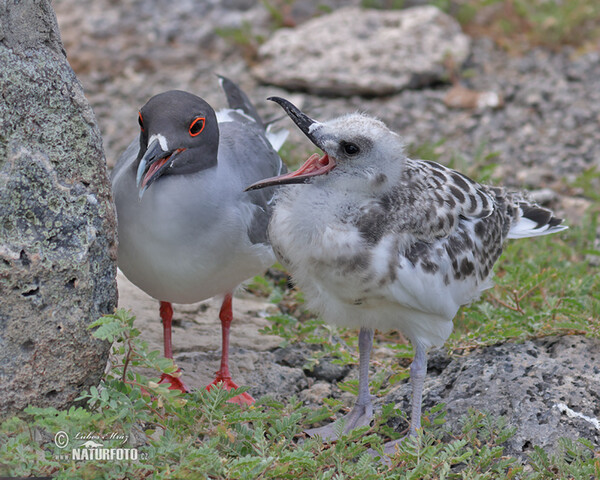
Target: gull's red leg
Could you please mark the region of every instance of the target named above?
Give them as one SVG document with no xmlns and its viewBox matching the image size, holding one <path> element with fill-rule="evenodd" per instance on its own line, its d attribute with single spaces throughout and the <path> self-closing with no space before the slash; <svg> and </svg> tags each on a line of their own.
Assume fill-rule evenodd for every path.
<svg viewBox="0 0 600 480">
<path fill-rule="evenodd" d="M 164 354 L 165 358 L 173 359 L 172 348 L 172 321 L 173 311 L 171 303 L 169 302 L 160 301 L 160 316 L 162 321 L 163 327 L 163 332 Z"/>
<path fill-rule="evenodd" d="M 165 358 L 173 359 L 172 346 L 172 334 L 171 327 L 172 323 L 173 311 L 171 303 L 169 302 L 160 301 L 160 315 L 162 320 L 163 328 L 164 354 Z M 169 383 L 170 385 L 169 389 L 177 389 L 185 393 L 190 391 L 188 388 L 180 378 L 172 375 L 163 373 L 161 376 L 159 383 Z M 182 369 L 178 369 L 179 374 Z"/>
<path fill-rule="evenodd" d="M 232 309 L 232 293 L 227 293 L 224 299 L 220 310 L 219 317 L 221 322 L 222 336 L 222 348 L 221 363 L 219 371 L 215 375 L 215 380 L 206 388 L 209 390 L 215 385 L 222 383 L 224 388 L 228 390 L 238 388 L 238 386 L 232 381 L 229 369 L 229 336 L 231 323 L 233 318 Z M 254 403 L 253 397 L 247 393 L 243 393 L 228 400 L 233 403 L 244 404 L 250 405 Z"/>
</svg>

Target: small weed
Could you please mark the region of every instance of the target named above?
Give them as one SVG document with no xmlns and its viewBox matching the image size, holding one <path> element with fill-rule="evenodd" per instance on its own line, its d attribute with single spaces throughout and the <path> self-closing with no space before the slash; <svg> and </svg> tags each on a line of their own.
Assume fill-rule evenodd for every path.
<svg viewBox="0 0 600 480">
<path fill-rule="evenodd" d="M 381 9 L 386 10 L 397 9 L 401 9 L 405 7 L 405 0 L 362 0 L 361 5 L 364 8 Z"/>
<path fill-rule="evenodd" d="M 444 151 L 445 140 L 443 139 L 436 142 L 425 142 L 421 144 L 416 145 L 412 144 L 407 147 L 407 155 L 409 158 L 435 161 L 439 161 L 441 156 Z"/>
<path fill-rule="evenodd" d="M 243 22 L 241 26 L 237 27 L 223 28 L 216 28 L 215 33 L 222 38 L 231 44 L 239 48 L 246 60 L 250 63 L 255 61 L 260 46 L 265 40 L 264 36 L 254 33 L 252 25 L 248 22 Z"/>
<path fill-rule="evenodd" d="M 570 186 L 575 189 L 579 190 L 584 197 L 596 202 L 595 209 L 596 213 L 600 208 L 600 171 L 595 167 L 591 167 L 580 174 Z"/>
</svg>

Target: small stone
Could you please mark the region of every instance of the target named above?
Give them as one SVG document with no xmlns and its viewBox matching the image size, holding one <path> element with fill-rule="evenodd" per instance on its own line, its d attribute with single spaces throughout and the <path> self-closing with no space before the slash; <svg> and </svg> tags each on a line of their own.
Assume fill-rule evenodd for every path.
<svg viewBox="0 0 600 480">
<path fill-rule="evenodd" d="M 571 225 L 581 225 L 586 212 L 588 212 L 593 204 L 590 200 L 580 197 L 570 197 L 566 196 L 561 199 L 560 207 L 558 213 L 563 217 L 567 219 L 567 223 Z"/>
<path fill-rule="evenodd" d="M 532 186 L 544 186 L 556 180 L 556 174 L 551 168 L 534 166 L 530 168 L 524 168 L 517 172 L 516 177 L 518 181 L 525 185 Z M 527 124 L 523 129 L 527 131 Z"/>
<path fill-rule="evenodd" d="M 298 397 L 306 404 L 315 404 L 320 405 L 323 403 L 323 399 L 331 396 L 332 392 L 332 385 L 326 382 L 317 382 L 309 388 L 300 392 Z"/>
<path fill-rule="evenodd" d="M 543 189 L 535 190 L 528 192 L 528 197 L 535 202 L 541 205 L 548 205 L 558 199 L 558 194 L 553 190 L 549 188 L 545 188 Z"/>
<path fill-rule="evenodd" d="M 273 352 L 274 357 L 276 362 L 282 365 L 297 368 L 302 368 L 303 366 L 312 355 L 307 346 L 297 343 L 281 348 L 279 348 Z"/>
<path fill-rule="evenodd" d="M 319 360 L 310 371 L 306 371 L 307 376 L 316 378 L 318 380 L 323 380 L 329 382 L 340 381 L 347 375 L 350 370 L 350 366 L 346 365 L 334 364 L 331 358 L 324 357 Z"/>
<path fill-rule="evenodd" d="M 444 98 L 444 103 L 449 107 L 463 109 L 473 109 L 482 110 L 488 108 L 500 108 L 504 105 L 504 101 L 501 95 L 493 91 L 479 91 L 467 88 L 460 84 L 456 84 L 448 91 Z"/>
</svg>

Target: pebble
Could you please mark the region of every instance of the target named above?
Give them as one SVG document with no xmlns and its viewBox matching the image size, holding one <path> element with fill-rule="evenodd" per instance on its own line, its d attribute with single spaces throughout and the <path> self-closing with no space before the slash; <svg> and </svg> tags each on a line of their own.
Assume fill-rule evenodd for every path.
<svg viewBox="0 0 600 480">
<path fill-rule="evenodd" d="M 304 402 L 308 404 L 317 404 L 322 403 L 323 399 L 331 396 L 332 392 L 332 384 L 325 382 L 315 382 L 312 386 L 307 389 L 301 391 L 298 395 L 300 399 Z"/>
</svg>

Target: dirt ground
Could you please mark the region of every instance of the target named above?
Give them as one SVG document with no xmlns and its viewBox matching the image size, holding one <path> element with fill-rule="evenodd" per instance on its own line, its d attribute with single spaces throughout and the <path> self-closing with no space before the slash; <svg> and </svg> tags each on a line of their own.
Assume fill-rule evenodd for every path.
<svg viewBox="0 0 600 480">
<path fill-rule="evenodd" d="M 172 333 L 174 359 L 184 372 L 184 380 L 188 386 L 194 389 L 201 388 L 213 381 L 214 373 L 219 369 L 221 350 L 221 329 L 218 315 L 222 298 L 215 297 L 204 302 L 186 305 L 174 304 L 174 315 Z M 232 324 L 230 338 L 230 367 L 234 381 L 240 385 L 256 386 L 254 377 L 256 367 L 260 362 L 263 354 L 276 348 L 283 341 L 280 337 L 258 333 L 269 324 L 265 317 L 278 311 L 276 306 L 262 299 L 249 294 L 241 288 L 236 292 L 233 302 L 234 320 Z M 150 349 L 163 351 L 163 331 L 159 313 L 159 302 L 146 294 L 132 283 L 119 271 L 117 279 L 119 290 L 119 306 L 132 311 L 136 316 L 135 326 L 141 330 L 141 338 L 147 341 Z"/>
</svg>

